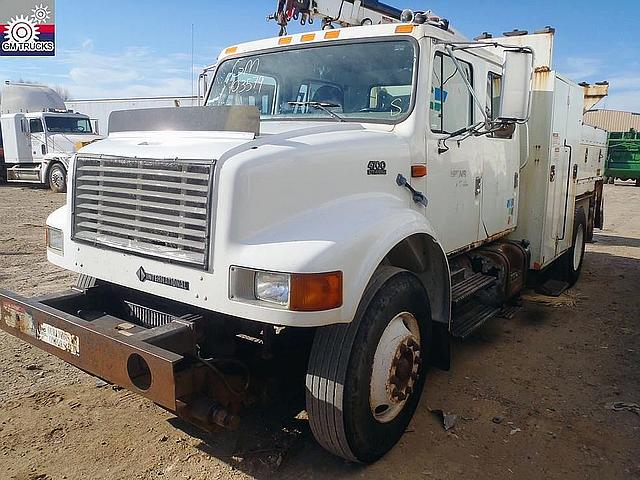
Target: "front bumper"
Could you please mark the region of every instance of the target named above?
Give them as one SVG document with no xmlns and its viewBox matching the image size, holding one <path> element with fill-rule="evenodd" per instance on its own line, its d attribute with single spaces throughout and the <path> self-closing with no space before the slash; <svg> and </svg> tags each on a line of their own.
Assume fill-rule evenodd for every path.
<svg viewBox="0 0 640 480">
<path fill-rule="evenodd" d="M 219 404 L 202 394 L 203 384 L 207 382 L 206 369 L 193 359 L 197 346 L 197 321 L 178 318 L 155 328 L 143 328 L 111 315 L 98 313 L 109 292 L 100 292 L 100 286 L 84 291 L 71 291 L 33 299 L 29 299 L 0 288 L 0 328 L 10 334 L 56 356 L 88 373 L 142 395 L 187 421 L 205 430 L 212 430 L 219 426 L 230 428 L 237 426 L 238 418 Z"/>
</svg>

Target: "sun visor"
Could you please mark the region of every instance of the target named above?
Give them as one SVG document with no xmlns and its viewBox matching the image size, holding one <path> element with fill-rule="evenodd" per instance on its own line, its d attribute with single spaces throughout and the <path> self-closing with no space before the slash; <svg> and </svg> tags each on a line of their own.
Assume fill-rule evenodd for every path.
<svg viewBox="0 0 640 480">
<path fill-rule="evenodd" d="M 202 107 L 171 107 L 115 111 L 110 114 L 108 129 L 109 133 L 139 131 L 219 131 L 252 133 L 257 136 L 260 132 L 260 112 L 255 106 L 204 106 Z"/>
</svg>

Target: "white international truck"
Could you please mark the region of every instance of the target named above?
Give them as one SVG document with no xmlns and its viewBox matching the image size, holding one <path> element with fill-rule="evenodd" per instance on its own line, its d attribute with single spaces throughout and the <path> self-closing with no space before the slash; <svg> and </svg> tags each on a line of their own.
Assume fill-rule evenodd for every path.
<svg viewBox="0 0 640 480">
<path fill-rule="evenodd" d="M 56 192 L 65 192 L 69 159 L 79 148 L 101 138 L 93 133 L 90 118 L 84 115 L 67 110 L 61 97 L 47 86 L 6 82 L 1 89 L 0 122 L 4 151 L 4 162 L 0 164 L 0 181 L 32 183 L 46 185 Z"/>
<path fill-rule="evenodd" d="M 552 29 L 533 34 L 469 41 L 432 14 L 403 14 L 404 22 L 297 34 L 232 46 L 221 52 L 203 107 L 115 112 L 110 116 L 109 137 L 83 148 L 71 159 L 67 203 L 47 219 L 47 254 L 50 262 L 81 275 L 71 291 L 32 299 L 0 290 L 1 328 L 94 375 L 137 392 L 200 428 L 237 427 L 240 411 L 269 399 L 307 412 L 312 432 L 323 448 L 352 461 L 372 462 L 384 455 L 402 436 L 417 406 L 431 366 L 448 370 L 450 336 L 465 338 L 520 294 L 532 272 L 547 273 L 571 286 L 579 278 L 587 237 L 602 221 L 602 144 L 598 132 L 590 132 L 590 145 L 581 147 L 583 90 L 552 69 Z"/>
</svg>

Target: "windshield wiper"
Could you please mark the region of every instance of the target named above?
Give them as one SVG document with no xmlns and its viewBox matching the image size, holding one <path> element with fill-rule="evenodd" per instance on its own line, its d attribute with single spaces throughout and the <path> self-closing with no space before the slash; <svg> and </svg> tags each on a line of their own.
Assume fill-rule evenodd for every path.
<svg viewBox="0 0 640 480">
<path fill-rule="evenodd" d="M 327 113 L 338 121 L 343 122 L 346 120 L 337 114 L 328 109 L 338 107 L 341 105 L 327 102 L 307 101 L 289 101 L 287 105 L 294 106 L 307 106 L 319 110 L 321 110 Z"/>
</svg>

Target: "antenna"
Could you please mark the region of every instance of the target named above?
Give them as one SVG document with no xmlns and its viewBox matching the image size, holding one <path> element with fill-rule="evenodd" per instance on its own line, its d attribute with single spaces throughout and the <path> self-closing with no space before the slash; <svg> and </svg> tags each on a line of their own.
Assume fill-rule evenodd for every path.
<svg viewBox="0 0 640 480">
<path fill-rule="evenodd" d="M 194 90 L 194 25 L 192 22 L 191 27 L 191 69 L 190 73 L 191 83 L 191 94 L 192 102 L 193 104 Z"/>
</svg>

